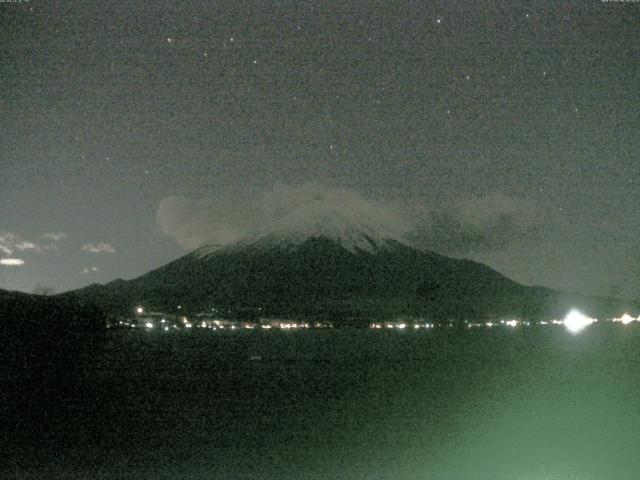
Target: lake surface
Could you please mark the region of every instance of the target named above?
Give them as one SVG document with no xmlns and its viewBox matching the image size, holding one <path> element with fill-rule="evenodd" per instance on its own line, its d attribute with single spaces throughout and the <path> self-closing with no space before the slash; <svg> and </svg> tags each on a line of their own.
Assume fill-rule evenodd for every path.
<svg viewBox="0 0 640 480">
<path fill-rule="evenodd" d="M 53 389 L 47 401 L 26 422 L 17 417 L 6 432 L 1 478 L 182 479 L 379 479 L 514 480 L 637 479 L 640 471 L 640 325 L 597 324 L 575 336 L 556 326 L 457 330 L 403 331 L 342 330 L 215 332 L 120 332 L 110 335 L 106 344 L 84 359 L 78 359 L 60 391 Z M 18 407 L 14 416 L 29 415 Z"/>
</svg>

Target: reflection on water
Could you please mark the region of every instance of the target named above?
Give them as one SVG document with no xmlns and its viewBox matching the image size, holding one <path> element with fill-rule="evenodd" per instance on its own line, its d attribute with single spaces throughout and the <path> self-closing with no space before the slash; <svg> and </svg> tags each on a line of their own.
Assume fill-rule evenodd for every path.
<svg viewBox="0 0 640 480">
<path fill-rule="evenodd" d="M 145 332 L 116 332 L 107 348 L 77 370 L 76 385 L 60 398 L 64 414 L 49 416 L 51 426 L 17 434 L 7 454 L 8 465 L 2 478 L 109 478 L 384 479 L 635 479 L 640 468 L 640 457 L 635 453 L 640 440 L 639 374 L 636 362 L 640 331 L 636 324 L 620 328 L 612 324 L 596 324 L 576 335 L 553 328 L 377 330 L 250 331 L 211 335 L 194 331 L 170 336 Z"/>
</svg>

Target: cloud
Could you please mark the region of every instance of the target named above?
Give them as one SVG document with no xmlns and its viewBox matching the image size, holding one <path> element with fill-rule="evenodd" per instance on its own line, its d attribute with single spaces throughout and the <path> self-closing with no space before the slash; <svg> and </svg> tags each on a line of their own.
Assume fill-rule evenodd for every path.
<svg viewBox="0 0 640 480">
<path fill-rule="evenodd" d="M 67 238 L 67 234 L 66 234 L 62 232 L 57 232 L 53 233 L 47 233 L 43 235 L 43 238 L 49 240 L 56 242 L 58 242 L 62 240 Z"/>
<path fill-rule="evenodd" d="M 16 251 L 26 251 L 30 250 L 39 252 L 47 248 L 35 242 L 26 239 L 16 234 L 8 232 L 0 232 L 0 252 L 9 255 L 13 254 Z"/>
<path fill-rule="evenodd" d="M 192 199 L 184 197 L 167 197 L 161 200 L 156 215 L 157 223 L 163 233 L 173 238 L 179 245 L 188 250 L 211 244 L 225 245 L 236 241 L 261 226 L 277 221 L 295 210 L 313 202 L 319 202 L 338 211 L 349 211 L 364 222 L 405 238 L 416 246 L 452 256 L 468 256 L 501 250 L 517 242 L 538 238 L 545 221 L 545 212 L 530 200 L 499 194 L 480 196 L 469 195 L 437 205 L 427 205 L 408 202 L 400 206 L 388 201 L 370 199 L 352 189 L 313 182 L 296 185 L 277 184 L 271 189 L 259 191 L 247 198 L 223 195 L 218 198 Z"/>
<path fill-rule="evenodd" d="M 99 242 L 101 243 L 91 243 L 82 245 L 81 250 L 91 253 L 115 253 L 115 248 L 111 245 L 107 243 Z"/>
<path fill-rule="evenodd" d="M 0 265 L 5 266 L 21 266 L 25 264 L 24 260 L 17 258 L 4 258 L 0 259 Z"/>
<path fill-rule="evenodd" d="M 250 228 L 252 215 L 246 202 L 244 208 L 241 200 L 223 196 L 217 199 L 211 199 L 207 198 L 197 199 L 175 196 L 171 196 L 161 199 L 156 214 L 156 222 L 162 232 L 171 237 L 184 249 L 190 250 L 206 244 L 214 244 L 225 245 L 231 243 L 243 237 Z"/>
<path fill-rule="evenodd" d="M 450 204 L 426 209 L 416 223 L 415 229 L 409 234 L 409 238 L 419 246 L 447 255 L 464 256 L 503 249 L 512 243 L 538 237 L 545 220 L 545 213 L 531 201 L 499 194 L 483 196 L 465 196 Z"/>
<path fill-rule="evenodd" d="M 313 182 L 292 186 L 280 183 L 268 190 L 259 191 L 248 197 L 239 197 L 225 193 L 217 198 L 194 199 L 172 196 L 161 199 L 156 215 L 156 221 L 161 231 L 172 238 L 182 247 L 189 250 L 205 245 L 217 244 L 223 246 L 237 241 L 252 231 L 277 220 L 311 202 L 321 202 L 329 206 L 334 205 L 354 212 L 363 219 L 368 219 L 395 232 L 405 232 L 408 228 L 408 224 L 402 213 L 388 204 L 368 199 L 354 190 Z"/>
<path fill-rule="evenodd" d="M 37 251 L 41 251 L 43 247 L 42 247 L 34 242 L 24 240 L 14 245 L 17 250 L 21 251 L 32 250 Z"/>
<path fill-rule="evenodd" d="M 30 240 L 14 233 L 3 231 L 5 232 L 0 232 L 0 253 L 7 255 L 11 255 L 17 251 L 23 252 L 27 251 L 40 252 L 47 250 L 57 250 L 57 246 L 54 244 L 44 244 L 37 241 Z M 58 242 L 67 237 L 67 235 L 61 232 L 56 233 L 45 233 L 41 238 L 49 241 Z"/>
<path fill-rule="evenodd" d="M 314 182 L 310 182 L 292 186 L 280 183 L 275 185 L 272 190 L 264 191 L 259 198 L 260 218 L 269 223 L 277 220 L 294 211 L 311 203 L 321 203 L 328 208 L 338 211 L 350 212 L 365 223 L 374 225 L 390 233 L 397 235 L 403 235 L 410 227 L 411 223 L 404 211 L 391 203 L 368 198 L 353 189 Z"/>
<path fill-rule="evenodd" d="M 88 274 L 98 272 L 99 270 L 97 267 L 93 266 L 91 267 L 86 267 L 82 270 L 82 274 Z"/>
</svg>

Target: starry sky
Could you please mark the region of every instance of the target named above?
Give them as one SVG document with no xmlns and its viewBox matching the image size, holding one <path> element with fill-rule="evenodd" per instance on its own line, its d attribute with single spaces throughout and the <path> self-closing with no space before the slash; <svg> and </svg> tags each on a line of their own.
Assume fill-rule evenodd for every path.
<svg viewBox="0 0 640 480">
<path fill-rule="evenodd" d="M 293 208 L 306 195 L 338 195 L 408 219 L 407 237 L 424 248 L 481 261 L 521 282 L 608 295 L 640 297 L 640 134 L 640 3 L 599 1 L 390 2 L 332 1 L 55 1 L 0 2 L 0 288 L 27 291 L 48 286 L 59 292 L 93 283 L 138 276 L 208 242 L 225 243 L 261 221 L 265 199 Z"/>
</svg>

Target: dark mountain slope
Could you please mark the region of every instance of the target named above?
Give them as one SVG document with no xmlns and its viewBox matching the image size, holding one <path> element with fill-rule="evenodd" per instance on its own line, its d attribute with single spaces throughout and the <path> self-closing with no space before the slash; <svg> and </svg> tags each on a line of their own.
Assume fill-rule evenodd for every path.
<svg viewBox="0 0 640 480">
<path fill-rule="evenodd" d="M 398 243 L 389 248 L 372 251 L 349 251 L 329 238 L 309 238 L 298 245 L 279 248 L 260 248 L 254 245 L 241 248 L 235 246 L 204 256 L 195 252 L 131 281 L 116 281 L 104 286 L 95 285 L 73 293 L 77 297 L 97 304 L 108 311 L 127 313 L 139 304 L 151 309 L 175 312 L 179 304 L 185 312 L 217 310 L 235 315 L 252 312 L 256 315 L 348 318 L 352 317 L 387 318 L 401 315 L 420 316 L 437 320 L 499 318 L 561 318 L 570 307 L 581 307 L 593 314 L 615 313 L 624 308 L 602 299 L 563 294 L 549 289 L 519 285 L 486 266 L 471 261 L 447 258 L 433 253 L 420 251 Z"/>
<path fill-rule="evenodd" d="M 66 295 L 87 302 L 93 302 L 110 312 L 130 313 L 136 305 L 171 312 L 217 311 L 228 315 L 330 317 L 334 320 L 356 318 L 391 318 L 402 315 L 425 317 L 432 320 L 497 319 L 516 317 L 526 319 L 563 317 L 569 308 L 580 307 L 593 315 L 620 313 L 624 306 L 614 301 L 576 295 L 572 296 L 544 288 L 520 285 L 486 266 L 471 261 L 448 258 L 428 251 L 418 250 L 367 211 L 360 212 L 324 199 L 315 199 L 250 235 L 246 239 L 226 247 L 206 246 L 165 266 L 130 281 L 119 280 L 103 286 L 95 285 Z"/>
</svg>

